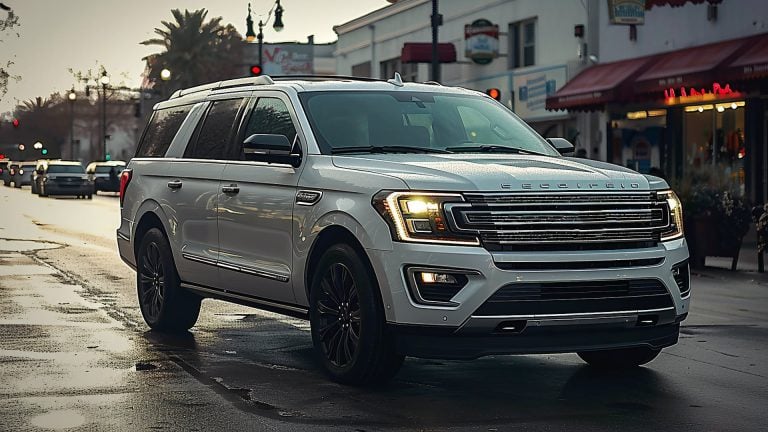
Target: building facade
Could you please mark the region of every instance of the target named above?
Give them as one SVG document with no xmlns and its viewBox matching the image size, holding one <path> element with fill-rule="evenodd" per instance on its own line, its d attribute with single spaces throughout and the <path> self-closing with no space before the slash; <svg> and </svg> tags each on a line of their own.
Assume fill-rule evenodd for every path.
<svg viewBox="0 0 768 432">
<path fill-rule="evenodd" d="M 541 133 L 549 137 L 559 136 L 579 139 L 574 114 L 545 110 L 545 98 L 564 85 L 568 76 L 578 70 L 587 57 L 582 43 L 574 37 L 574 26 L 587 24 L 587 5 L 581 1 L 521 0 L 478 0 L 473 2 L 445 1 L 439 3 L 444 22 L 439 28 L 439 42 L 452 44 L 456 54 L 455 62 L 441 64 L 441 83 L 464 87 L 482 91 L 492 88 L 501 90 L 500 100 Z M 390 79 L 397 70 L 406 81 L 426 81 L 430 79 L 430 64 L 421 62 L 412 63 L 414 47 L 408 45 L 431 42 L 431 0 L 400 0 L 390 5 L 335 27 L 338 38 L 335 54 L 337 74 Z"/>
<path fill-rule="evenodd" d="M 643 13 L 643 22 L 634 26 L 612 22 L 610 6 L 618 2 L 605 0 L 590 3 L 596 13 L 589 21 L 596 24 L 597 46 L 595 64 L 586 68 L 555 94 L 548 97 L 547 107 L 555 112 L 567 111 L 576 114 L 579 123 L 591 118 L 596 136 L 601 136 L 599 158 L 647 173 L 654 172 L 677 184 L 705 179 L 747 196 L 755 202 L 766 202 L 766 158 L 768 119 L 766 100 L 768 92 L 768 3 L 762 0 L 670 0 L 622 1 L 635 4 Z"/>
</svg>

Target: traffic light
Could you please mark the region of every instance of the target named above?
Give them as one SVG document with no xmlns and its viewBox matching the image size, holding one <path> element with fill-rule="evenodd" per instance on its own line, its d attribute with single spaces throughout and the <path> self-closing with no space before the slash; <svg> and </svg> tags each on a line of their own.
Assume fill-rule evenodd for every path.
<svg viewBox="0 0 768 432">
<path fill-rule="evenodd" d="M 44 148 L 43 148 L 41 152 L 43 154 L 41 155 L 46 155 L 48 154 L 48 150 Z"/>
<path fill-rule="evenodd" d="M 252 76 L 258 76 L 262 75 L 263 71 L 262 66 L 257 64 L 258 65 L 252 65 L 250 68 L 250 72 Z"/>
<path fill-rule="evenodd" d="M 19 120 L 16 118 L 15 117 L 12 121 L 12 124 L 14 128 L 18 128 L 20 124 Z"/>
<path fill-rule="evenodd" d="M 111 159 L 111 154 L 109 153 L 107 153 L 105 159 L 106 161 L 110 161 Z"/>
<path fill-rule="evenodd" d="M 18 146 L 18 150 L 20 151 L 24 151 L 25 149 L 25 145 L 23 144 L 19 144 Z"/>
<path fill-rule="evenodd" d="M 501 99 L 501 91 L 497 88 L 490 88 L 486 90 L 486 94 L 490 96 L 492 98 L 498 101 L 502 100 Z"/>
</svg>

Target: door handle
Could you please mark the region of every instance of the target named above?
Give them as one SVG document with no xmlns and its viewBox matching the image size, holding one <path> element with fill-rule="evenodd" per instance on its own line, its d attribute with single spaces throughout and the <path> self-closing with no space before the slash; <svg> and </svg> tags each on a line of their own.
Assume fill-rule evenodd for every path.
<svg viewBox="0 0 768 432">
<path fill-rule="evenodd" d="M 235 194 L 239 193 L 240 190 L 237 184 L 230 184 L 230 185 L 222 187 L 222 192 L 228 194 Z"/>
<path fill-rule="evenodd" d="M 167 187 L 174 190 L 179 189 L 182 187 L 182 182 L 179 180 L 175 180 L 167 183 Z"/>
</svg>

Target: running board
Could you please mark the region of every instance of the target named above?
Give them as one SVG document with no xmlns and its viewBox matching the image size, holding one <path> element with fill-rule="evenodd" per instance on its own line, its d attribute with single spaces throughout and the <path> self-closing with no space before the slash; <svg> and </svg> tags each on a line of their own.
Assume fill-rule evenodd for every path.
<svg viewBox="0 0 768 432">
<path fill-rule="evenodd" d="M 302 319 L 309 319 L 309 310 L 302 306 L 286 304 L 239 293 L 182 282 L 181 287 L 197 293 L 205 297 L 229 301 L 239 304 L 267 311 Z"/>
</svg>

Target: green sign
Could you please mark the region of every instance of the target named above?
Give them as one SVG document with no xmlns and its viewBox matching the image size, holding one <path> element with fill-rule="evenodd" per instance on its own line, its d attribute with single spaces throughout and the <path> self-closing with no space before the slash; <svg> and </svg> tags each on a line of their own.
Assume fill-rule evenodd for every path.
<svg viewBox="0 0 768 432">
<path fill-rule="evenodd" d="M 628 25 L 644 25 L 645 4 L 645 0 L 608 0 L 609 18 L 611 24 Z"/>
</svg>

